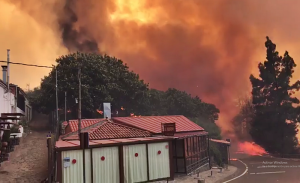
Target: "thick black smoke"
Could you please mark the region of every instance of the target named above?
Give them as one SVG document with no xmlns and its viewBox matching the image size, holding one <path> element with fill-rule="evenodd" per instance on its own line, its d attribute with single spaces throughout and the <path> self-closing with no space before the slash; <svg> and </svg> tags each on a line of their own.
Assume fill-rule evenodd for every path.
<svg viewBox="0 0 300 183">
<path fill-rule="evenodd" d="M 84 27 L 80 27 L 76 29 L 74 25 L 78 20 L 78 18 L 74 10 L 76 8 L 75 5 L 76 0 L 66 0 L 66 4 L 65 5 L 62 14 L 64 15 L 59 17 L 59 24 L 60 28 L 62 31 L 62 39 L 64 44 L 69 50 L 70 51 L 75 51 L 90 52 L 95 53 L 99 52 L 99 50 L 97 42 L 92 39 L 86 31 Z"/>
</svg>

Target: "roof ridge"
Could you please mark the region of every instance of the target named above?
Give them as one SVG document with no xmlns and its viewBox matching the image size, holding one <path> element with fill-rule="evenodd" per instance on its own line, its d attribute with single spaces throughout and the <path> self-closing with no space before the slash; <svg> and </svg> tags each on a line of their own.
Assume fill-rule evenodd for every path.
<svg viewBox="0 0 300 183">
<path fill-rule="evenodd" d="M 186 117 L 183 115 L 166 115 L 154 116 L 148 115 L 150 116 L 142 116 L 134 117 L 130 116 L 120 117 L 112 117 L 112 119 L 115 118 L 135 118 L 150 117 L 183 117 L 181 116 Z"/>
<path fill-rule="evenodd" d="M 82 131 L 87 130 L 91 128 L 97 127 L 98 125 L 102 125 L 103 122 L 108 121 L 105 119 L 103 119 L 94 124 L 81 129 Z M 70 136 L 74 135 L 79 132 L 77 131 L 79 130 L 72 132 L 71 132 L 62 136 L 63 137 L 61 137 L 63 141 L 65 137 L 66 138 Z"/>
<path fill-rule="evenodd" d="M 116 125 L 130 129 L 139 131 L 143 132 L 147 131 L 146 132 L 152 133 L 150 131 L 141 129 L 134 127 L 133 127 L 126 125 L 112 122 L 109 123 L 111 123 L 115 125 Z"/>
</svg>

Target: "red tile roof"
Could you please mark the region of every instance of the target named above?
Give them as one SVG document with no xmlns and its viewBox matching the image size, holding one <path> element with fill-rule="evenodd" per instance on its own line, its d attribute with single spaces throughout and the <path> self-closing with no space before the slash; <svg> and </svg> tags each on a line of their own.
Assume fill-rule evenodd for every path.
<svg viewBox="0 0 300 183">
<path fill-rule="evenodd" d="M 82 132 L 88 132 L 90 140 L 112 139 L 125 138 L 146 137 L 150 137 L 151 133 L 147 131 L 138 129 L 107 121 L 103 121 L 105 122 L 100 123 L 97 125 L 90 128 L 82 129 Z M 76 132 L 72 132 L 75 134 L 71 134 L 64 136 L 66 137 L 62 137 L 63 140 L 76 140 L 78 139 L 78 135 Z"/>
<path fill-rule="evenodd" d="M 173 137 L 169 137 L 164 136 L 160 137 L 152 137 L 138 138 L 122 139 L 118 139 L 100 140 L 91 140 L 89 141 L 90 145 L 94 145 L 115 144 L 130 143 L 134 143 L 142 141 L 150 141 L 164 140 L 168 140 L 173 139 Z M 80 143 L 78 140 L 65 141 L 59 140 L 55 142 L 57 143 L 56 144 L 55 147 L 59 149 L 59 148 L 78 147 L 79 147 Z"/>
<path fill-rule="evenodd" d="M 151 116 L 131 117 L 116 117 L 112 118 L 112 120 L 118 123 L 119 123 L 132 126 L 138 128 L 149 131 L 153 133 L 161 133 L 161 123 L 176 123 L 176 132 L 200 131 L 201 131 L 205 130 L 204 129 L 196 124 L 185 117 L 181 115 L 175 115 L 171 116 Z"/>
<path fill-rule="evenodd" d="M 104 119 L 82 119 L 81 122 L 81 128 L 85 128 L 99 122 L 103 120 L 106 120 Z M 78 120 L 69 120 L 69 124 L 68 125 L 70 126 L 71 132 L 79 131 L 78 130 Z"/>
</svg>

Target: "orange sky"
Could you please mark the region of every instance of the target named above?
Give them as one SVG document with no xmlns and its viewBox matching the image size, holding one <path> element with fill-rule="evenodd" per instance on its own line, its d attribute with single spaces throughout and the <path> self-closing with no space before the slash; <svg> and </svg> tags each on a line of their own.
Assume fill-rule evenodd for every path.
<svg viewBox="0 0 300 183">
<path fill-rule="evenodd" d="M 219 123 L 222 128 L 230 128 L 226 122 L 236 113 L 233 101 L 240 95 L 249 94 L 249 74 L 257 72 L 257 64 L 265 58 L 264 42 L 267 35 L 277 44 L 280 52 L 288 50 L 296 62 L 300 57 L 298 49 L 300 37 L 300 25 L 297 21 L 300 13 L 296 7 L 300 7 L 300 1 L 292 0 L 266 0 L 262 1 L 244 0 L 153 0 L 69 0 L 69 7 L 77 16 L 77 22 L 72 24 L 72 29 L 77 32 L 76 36 L 69 35 L 68 39 L 62 39 L 62 28 L 58 22 L 68 22 L 70 17 L 64 9 L 66 2 L 62 0 L 25 0 L 0 0 L 0 60 L 6 60 L 6 49 L 11 49 L 11 61 L 47 65 L 54 64 L 55 58 L 69 52 L 65 45 L 72 49 L 73 42 L 93 41 L 97 44 L 101 52 L 121 58 L 136 72 L 154 88 L 163 89 L 174 87 L 187 91 L 217 105 L 222 113 Z M 11 81 L 25 88 L 28 83 L 31 88 L 39 85 L 41 77 L 48 73 L 49 69 L 34 68 L 12 65 L 11 70 Z M 300 66 L 295 73 L 294 80 L 299 74 Z"/>
</svg>

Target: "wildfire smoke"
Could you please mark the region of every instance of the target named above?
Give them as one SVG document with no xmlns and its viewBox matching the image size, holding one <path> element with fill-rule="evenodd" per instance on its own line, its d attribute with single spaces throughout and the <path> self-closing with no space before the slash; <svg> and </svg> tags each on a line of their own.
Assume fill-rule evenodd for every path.
<svg viewBox="0 0 300 183">
<path fill-rule="evenodd" d="M 249 74 L 257 72 L 257 63 L 265 58 L 264 41 L 266 35 L 274 38 L 280 49 L 288 49 L 296 61 L 300 56 L 296 50 L 298 44 L 300 25 L 294 23 L 294 19 L 300 16 L 298 9 L 300 2 L 289 0 L 284 1 L 276 0 L 253 1 L 249 0 L 184 0 L 173 0 L 172 2 L 164 0 L 70 0 L 47 0 L 43 1 L 33 0 L 0 0 L 0 41 L 0 60 L 6 60 L 6 49 L 11 48 L 11 61 L 48 65 L 53 64 L 55 59 L 62 54 L 77 50 L 95 52 L 104 52 L 122 59 L 136 72 L 154 88 L 163 89 L 170 87 L 175 87 L 198 96 L 208 102 L 216 104 L 222 114 L 218 124 L 225 130 L 231 130 L 232 126 L 228 123 L 238 110 L 233 101 L 238 95 L 249 91 Z M 41 77 L 50 71 L 37 68 L 35 72 L 31 69 L 18 66 L 12 66 L 11 75 L 12 82 L 25 86 L 29 82 L 32 87 L 38 85 Z"/>
</svg>

